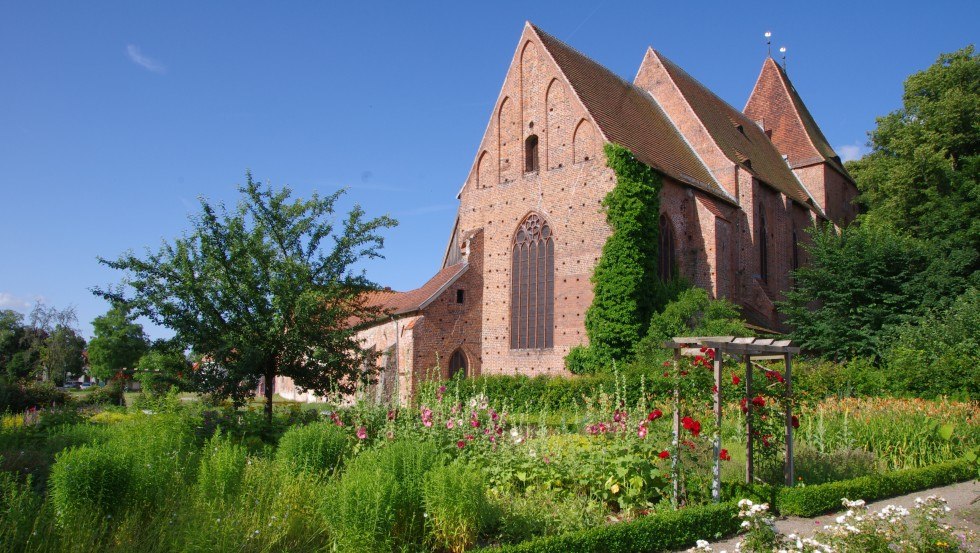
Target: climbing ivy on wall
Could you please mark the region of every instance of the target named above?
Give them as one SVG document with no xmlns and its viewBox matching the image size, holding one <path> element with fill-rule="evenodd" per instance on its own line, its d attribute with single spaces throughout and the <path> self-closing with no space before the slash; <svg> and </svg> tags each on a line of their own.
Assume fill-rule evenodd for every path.
<svg viewBox="0 0 980 553">
<path fill-rule="evenodd" d="M 604 148 L 607 164 L 616 173 L 616 185 L 603 200 L 603 205 L 612 234 L 606 242 L 592 278 L 595 299 L 586 313 L 585 324 L 590 346 L 573 348 L 566 359 L 566 366 L 574 373 L 594 372 L 612 366 L 613 361 L 628 360 L 636 343 L 646 334 L 651 317 L 656 310 L 661 286 L 657 274 L 661 176 L 648 166 L 637 160 L 630 151 L 621 146 L 607 143 Z"/>
</svg>

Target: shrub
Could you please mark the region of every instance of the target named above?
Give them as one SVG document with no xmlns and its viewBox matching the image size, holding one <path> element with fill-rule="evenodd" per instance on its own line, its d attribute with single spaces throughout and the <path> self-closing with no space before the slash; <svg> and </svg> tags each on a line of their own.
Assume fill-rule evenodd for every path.
<svg viewBox="0 0 980 553">
<path fill-rule="evenodd" d="M 104 386 L 95 389 L 86 393 L 79 402 L 83 405 L 124 405 L 124 389 L 123 382 L 119 379 L 113 379 Z"/>
<path fill-rule="evenodd" d="M 527 490 L 521 495 L 502 494 L 493 505 L 493 539 L 502 543 L 519 543 L 538 537 L 562 534 L 599 526 L 604 523 L 607 512 L 604 507 L 582 495 L 570 494 L 563 496 L 541 488 Z"/>
<path fill-rule="evenodd" d="M 424 502 L 429 528 L 429 540 L 437 549 L 455 552 L 465 551 L 475 545 L 479 534 L 488 522 L 489 506 L 485 493 L 483 478 L 479 470 L 461 463 L 455 463 L 435 468 L 427 473 L 424 483 Z"/>
<path fill-rule="evenodd" d="M 860 449 L 843 449 L 822 453 L 810 447 L 803 446 L 794 450 L 794 465 L 796 478 L 807 485 L 823 484 L 874 475 L 878 473 L 878 463 L 874 453 Z M 780 463 L 766 465 L 757 472 L 759 479 L 765 482 L 778 483 L 783 483 L 783 467 Z"/>
<path fill-rule="evenodd" d="M 409 545 L 423 543 L 425 534 L 423 484 L 426 471 L 441 464 L 439 455 L 434 445 L 426 442 L 395 441 L 378 450 L 367 451 L 352 460 L 332 491 L 326 494 L 324 509 L 330 531 L 340 549 L 346 551 L 385 551 L 398 550 Z"/>
<path fill-rule="evenodd" d="M 793 379 L 794 389 L 799 393 L 805 393 L 813 397 L 822 398 L 830 396 L 843 397 L 880 395 L 883 390 L 891 389 L 890 376 L 869 357 L 856 357 L 844 363 L 818 359 L 797 359 L 793 369 Z"/>
<path fill-rule="evenodd" d="M 239 493 L 247 461 L 247 454 L 244 448 L 233 443 L 218 433 L 205 444 L 202 461 L 199 468 L 197 482 L 197 493 L 199 498 L 206 500 L 214 499 L 220 501 L 236 497 Z"/>
<path fill-rule="evenodd" d="M 11 382 L 4 378 L 0 377 L 0 413 L 9 412 L 17 413 L 33 408 L 40 409 L 67 405 L 72 402 L 70 394 L 57 388 L 50 382 L 41 382 L 31 381 L 24 383 L 15 381 Z"/>
<path fill-rule="evenodd" d="M 340 427 L 328 422 L 320 422 L 302 426 L 297 426 L 290 429 L 280 439 L 276 456 L 277 462 L 293 472 L 308 471 L 318 474 L 331 474 L 339 468 L 352 445 L 348 434 Z"/>
<path fill-rule="evenodd" d="M 91 521 L 93 517 L 102 518 L 121 512 L 127 505 L 130 488 L 131 471 L 128 465 L 110 450 L 101 446 L 85 446 L 68 450 L 58 455 L 50 477 L 51 498 L 56 508 L 58 519 L 66 527 Z"/>
<path fill-rule="evenodd" d="M 885 351 L 884 360 L 894 390 L 919 396 L 957 395 L 980 398 L 980 380 L 977 376 L 975 364 L 975 353 L 980 345 L 980 335 L 977 331 L 980 326 L 980 290 L 973 288 L 958 297 L 948 309 L 934 310 L 914 322 L 909 322 L 895 330 L 891 347 Z"/>
<path fill-rule="evenodd" d="M 676 298 L 669 302 L 662 311 L 653 315 L 646 336 L 635 345 L 637 363 L 642 366 L 656 368 L 664 361 L 671 357 L 671 352 L 663 348 L 663 343 L 676 336 L 747 336 L 751 335 L 741 318 L 738 307 L 724 299 L 712 300 L 704 289 L 694 287 L 679 292 Z"/>
<path fill-rule="evenodd" d="M 873 501 L 939 486 L 947 485 L 973 478 L 977 474 L 971 463 L 965 460 L 959 460 L 917 469 L 911 469 L 878 475 L 862 477 L 850 480 L 810 486 L 787 488 L 781 491 L 778 501 L 780 514 L 810 517 L 839 510 L 843 498 L 861 498 L 867 501 Z"/>
<path fill-rule="evenodd" d="M 30 477 L 23 483 L 19 482 L 15 475 L 7 472 L 0 472 L 0 544 L 6 544 L 2 549 L 22 549 L 29 538 L 42 503 L 42 496 L 33 492 Z"/>
<path fill-rule="evenodd" d="M 511 546 L 506 546 L 493 550 L 502 553 L 534 552 L 539 553 L 576 553 L 580 552 L 629 553 L 637 551 L 652 552 L 677 550 L 694 544 L 701 538 L 716 539 L 735 534 L 739 530 L 738 507 L 734 502 L 701 507 L 693 507 L 656 514 L 629 522 L 611 525 L 545 538 L 541 538 Z"/>
</svg>

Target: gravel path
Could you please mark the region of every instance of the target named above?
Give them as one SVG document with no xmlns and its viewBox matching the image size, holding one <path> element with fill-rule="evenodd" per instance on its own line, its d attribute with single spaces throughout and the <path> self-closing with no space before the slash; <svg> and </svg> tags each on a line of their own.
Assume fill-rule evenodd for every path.
<svg viewBox="0 0 980 553">
<path fill-rule="evenodd" d="M 868 504 L 871 511 L 876 511 L 890 504 L 911 508 L 916 498 L 936 495 L 945 499 L 951 510 L 948 522 L 955 527 L 967 529 L 980 533 L 980 481 L 965 482 L 931 489 Z M 794 533 L 802 537 L 810 537 L 825 524 L 834 524 L 837 513 L 814 518 L 782 517 L 776 520 L 776 529 L 784 535 Z M 726 550 L 732 553 L 740 538 L 736 537 L 711 544 L 715 551 Z"/>
</svg>

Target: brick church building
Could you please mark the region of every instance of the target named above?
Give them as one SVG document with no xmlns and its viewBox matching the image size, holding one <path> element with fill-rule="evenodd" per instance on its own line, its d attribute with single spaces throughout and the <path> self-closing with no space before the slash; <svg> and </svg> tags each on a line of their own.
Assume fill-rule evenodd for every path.
<svg viewBox="0 0 980 553">
<path fill-rule="evenodd" d="M 658 51 L 648 48 L 632 84 L 555 38 L 527 22 L 471 167 L 458 196 L 459 206 L 440 270 L 421 287 L 408 292 L 378 291 L 375 301 L 389 309 L 391 317 L 365 325 L 359 334 L 366 346 L 380 353 L 379 383 L 371 392 L 384 400 L 408 401 L 420 380 L 438 369 L 442 376 L 493 374 L 564 374 L 564 358 L 572 347 L 587 341 L 583 318 L 593 298 L 590 280 L 610 231 L 600 203 L 616 183 L 615 173 L 606 164 L 602 145 L 615 142 L 662 175 L 660 230 L 660 268 L 662 275 L 678 274 L 716 297 L 724 297 L 741 306 L 745 319 L 766 328 L 782 328 L 774 304 L 791 285 L 790 271 L 807 260 L 799 242 L 808 239 L 804 230 L 824 221 L 842 225 L 854 219 L 856 187 L 780 65 L 767 57 L 743 111 L 731 106 Z M 314 399 L 298 392 L 286 378 L 275 386 L 280 394 L 302 400 Z"/>
</svg>

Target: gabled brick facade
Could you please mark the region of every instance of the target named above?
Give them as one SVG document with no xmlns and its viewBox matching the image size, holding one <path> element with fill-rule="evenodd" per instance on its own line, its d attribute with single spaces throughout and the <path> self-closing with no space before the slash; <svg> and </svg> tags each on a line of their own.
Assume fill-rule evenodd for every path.
<svg viewBox="0 0 980 553">
<path fill-rule="evenodd" d="M 678 273 L 715 297 L 727 297 L 741 306 L 748 321 L 769 328 L 783 328 L 773 305 L 791 285 L 789 272 L 806 257 L 794 241 L 806 240 L 804 229 L 827 217 L 840 225 L 853 219 L 854 184 L 821 134 L 785 75 L 769 58 L 744 113 L 734 109 L 658 52 L 649 49 L 633 83 L 626 82 L 583 55 L 528 23 L 524 28 L 459 198 L 459 207 L 442 270 L 422 288 L 411 292 L 380 294 L 377 300 L 391 309 L 391 318 L 365 327 L 360 334 L 366 346 L 383 353 L 381 362 L 388 381 L 397 374 L 397 390 L 373 391 L 388 400 L 409 401 L 421 380 L 437 370 L 443 378 L 464 362 L 466 374 L 565 374 L 564 359 L 572 347 L 588 342 L 583 318 L 594 297 L 590 280 L 610 231 L 600 204 L 617 180 L 606 164 L 603 143 L 619 143 L 663 176 L 661 211 L 674 233 L 673 251 Z M 539 328 L 549 320 L 548 340 L 522 349 L 513 334 Z M 522 224 L 532 216 L 540 233 L 532 241 Z"/>
</svg>

